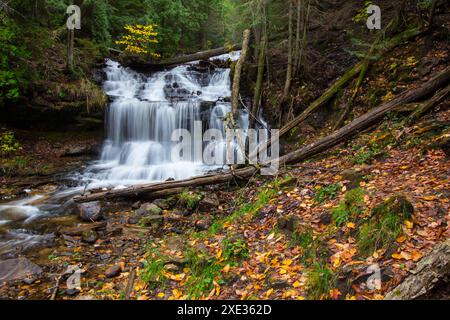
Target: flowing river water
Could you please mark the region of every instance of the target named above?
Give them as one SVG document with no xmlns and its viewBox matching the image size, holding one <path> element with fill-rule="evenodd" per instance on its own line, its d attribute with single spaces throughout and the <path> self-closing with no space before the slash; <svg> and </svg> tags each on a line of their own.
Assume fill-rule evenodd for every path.
<svg viewBox="0 0 450 320">
<path fill-rule="evenodd" d="M 23 200 L 0 205 L 0 259 L 12 257 L 19 252 L 23 252 L 52 241 L 52 227 L 44 227 L 49 220 L 70 214 L 73 197 L 89 189 L 115 189 L 144 183 L 187 178 L 204 174 L 219 167 L 205 164 L 200 153 L 193 151 L 192 156 L 188 161 L 172 160 L 171 151 L 176 142 L 172 141 L 172 133 L 177 129 L 194 130 L 195 125 L 201 121 L 201 131 L 215 129 L 225 134 L 225 117 L 231 110 L 229 99 L 231 92 L 230 68 L 204 69 L 193 63 L 154 73 L 148 76 L 123 67 L 119 63 L 108 60 L 105 67 L 106 79 L 103 86 L 111 101 L 106 116 L 106 124 L 107 136 L 100 159 L 90 165 L 84 170 L 71 174 L 69 178 L 78 186 L 69 188 L 63 186 L 47 194 L 35 194 Z M 243 108 L 239 114 L 238 125 L 244 131 L 248 129 L 249 114 Z M 225 141 L 214 141 L 214 152 L 225 153 Z M 239 55 L 224 55 L 214 59 L 236 59 Z"/>
</svg>

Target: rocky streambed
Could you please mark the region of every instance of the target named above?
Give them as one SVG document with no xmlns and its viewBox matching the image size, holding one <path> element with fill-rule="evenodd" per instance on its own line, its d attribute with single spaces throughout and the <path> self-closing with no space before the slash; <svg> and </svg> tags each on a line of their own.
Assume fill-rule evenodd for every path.
<svg viewBox="0 0 450 320">
<path fill-rule="evenodd" d="M 176 254 L 182 245 L 179 241 L 184 233 L 209 229 L 212 222 L 211 212 L 226 211 L 228 200 L 231 194 L 219 192 L 218 196 L 211 189 L 200 193 L 184 192 L 179 195 L 165 199 L 158 199 L 151 202 L 94 202 L 82 204 L 70 204 L 70 215 L 42 218 L 37 220 L 34 228 L 42 233 L 45 238 L 35 242 L 34 246 L 6 254 L 0 262 L 0 297 L 15 299 L 65 299 L 69 298 L 92 299 L 100 296 L 85 294 L 91 290 L 103 290 L 105 283 L 117 277 L 128 277 L 143 265 L 147 252 L 149 243 L 160 238 L 172 238 L 174 256 L 165 263 L 172 269 L 182 265 L 182 259 Z M 78 274 L 81 282 L 74 287 L 69 283 Z M 115 288 L 114 292 L 126 292 L 125 288 Z"/>
</svg>

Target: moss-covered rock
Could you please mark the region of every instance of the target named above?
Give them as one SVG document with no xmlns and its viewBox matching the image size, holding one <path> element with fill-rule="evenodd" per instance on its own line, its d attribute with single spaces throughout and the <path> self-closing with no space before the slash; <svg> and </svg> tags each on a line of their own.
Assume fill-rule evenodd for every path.
<svg viewBox="0 0 450 320">
<path fill-rule="evenodd" d="M 406 220 L 411 219 L 414 212 L 414 208 L 410 201 L 403 195 L 395 195 L 373 209 L 370 216 L 361 226 L 358 233 L 358 242 L 359 250 L 362 255 L 369 255 L 382 248 L 387 249 L 394 244 L 396 239 L 403 233 L 402 225 Z"/>
</svg>

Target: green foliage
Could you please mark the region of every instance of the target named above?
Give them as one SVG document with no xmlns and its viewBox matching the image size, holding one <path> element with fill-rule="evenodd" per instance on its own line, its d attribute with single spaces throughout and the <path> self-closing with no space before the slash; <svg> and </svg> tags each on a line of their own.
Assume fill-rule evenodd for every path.
<svg viewBox="0 0 450 320">
<path fill-rule="evenodd" d="M 222 266 L 213 259 L 206 256 L 192 249 L 187 251 L 186 256 L 188 261 L 187 266 L 190 270 L 190 275 L 186 282 L 189 297 L 192 298 L 197 299 L 201 298 L 211 292 L 214 287 L 214 282 L 220 284 L 223 282 L 221 278 L 221 272 Z"/>
<path fill-rule="evenodd" d="M 164 273 L 164 269 L 165 263 L 163 257 L 159 252 L 157 248 L 150 248 L 149 251 L 149 257 L 144 263 L 144 265 L 140 274 L 141 279 L 145 282 L 149 284 L 152 289 L 164 287 L 167 284 L 168 280 Z"/>
<path fill-rule="evenodd" d="M 198 206 L 199 202 L 203 199 L 203 195 L 199 193 L 189 192 L 188 190 L 184 190 L 180 195 L 179 197 L 180 201 L 181 204 L 191 211 L 195 210 Z"/>
<path fill-rule="evenodd" d="M 342 188 L 340 184 L 332 184 L 324 187 L 320 187 L 317 191 L 315 197 L 315 202 L 320 203 L 322 203 L 327 200 L 331 200 L 334 199 L 341 188 Z"/>
<path fill-rule="evenodd" d="M 23 45 L 20 41 L 19 29 L 13 20 L 5 17 L 0 20 L 0 102 L 3 100 L 16 100 L 24 90 L 28 83 L 28 75 L 23 64 L 23 60 L 29 57 L 29 53 L 25 49 Z"/>
<path fill-rule="evenodd" d="M 13 132 L 9 131 L 5 132 L 0 135 L 0 153 L 5 154 L 10 154 L 16 152 L 20 149 L 20 144 L 16 139 Z"/>
<path fill-rule="evenodd" d="M 314 240 L 314 234 L 312 229 L 307 229 L 309 230 L 299 231 L 294 231 L 291 236 L 290 243 L 291 246 L 299 246 L 303 249 L 304 256 L 308 256 L 307 252 L 308 252 Z"/>
<path fill-rule="evenodd" d="M 229 261 L 233 262 L 243 260 L 248 258 L 249 256 L 249 251 L 247 242 L 246 242 L 242 239 L 232 240 L 228 238 L 226 238 L 223 243 L 222 245 L 223 249 L 223 256 L 225 260 L 225 261 Z"/>
<path fill-rule="evenodd" d="M 111 8 L 106 0 L 85 0 L 81 8 L 83 14 L 81 19 L 82 23 L 82 31 L 88 33 L 90 37 L 98 43 L 100 43 L 105 46 L 107 46 L 111 43 L 110 24 L 110 20 Z"/>
<path fill-rule="evenodd" d="M 328 266 L 324 264 L 318 263 L 314 263 L 312 270 L 308 272 L 307 276 L 306 291 L 309 298 L 314 300 L 323 299 L 329 298 L 330 292 L 335 286 L 336 281 L 336 277 L 332 270 Z"/>
<path fill-rule="evenodd" d="M 373 209 L 370 216 L 360 229 L 357 237 L 359 250 L 362 255 L 369 255 L 379 249 L 388 247 L 402 234 L 402 225 L 404 221 L 411 218 L 414 209 L 409 201 L 403 196 L 394 196 L 388 200 Z"/>
<path fill-rule="evenodd" d="M 346 193 L 344 201 L 341 202 L 338 207 L 334 208 L 332 212 L 332 217 L 336 224 L 336 225 L 340 226 L 350 221 L 355 221 L 363 212 L 365 191 L 361 188 L 357 188 L 349 191 Z"/>
<path fill-rule="evenodd" d="M 371 1 L 366 1 L 365 0 L 364 5 L 352 19 L 353 22 L 358 23 L 364 23 L 367 21 L 368 17 L 368 15 L 367 10 L 369 6 L 373 4 L 373 2 Z"/>
</svg>

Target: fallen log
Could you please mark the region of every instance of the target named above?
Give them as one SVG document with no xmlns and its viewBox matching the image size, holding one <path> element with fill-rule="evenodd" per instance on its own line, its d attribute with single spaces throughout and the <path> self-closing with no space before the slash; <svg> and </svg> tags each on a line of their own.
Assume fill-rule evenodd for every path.
<svg viewBox="0 0 450 320">
<path fill-rule="evenodd" d="M 298 116 L 286 124 L 280 129 L 279 139 L 306 120 L 313 112 L 330 101 L 334 96 L 352 80 L 363 72 L 365 68 L 368 68 L 370 64 L 364 61 L 358 63 L 345 72 L 345 74 L 340 78 L 306 109 Z M 376 60 L 380 59 L 383 54 L 393 49 L 404 42 L 421 34 L 422 32 L 419 28 L 415 28 L 403 32 L 386 42 L 383 47 Z M 270 140 L 266 147 L 262 151 L 270 147 L 270 145 L 275 141 Z M 254 155 L 249 155 L 250 159 L 254 158 Z"/>
<path fill-rule="evenodd" d="M 450 285 L 450 240 L 436 246 L 431 253 L 422 259 L 408 277 L 398 286 L 391 291 L 385 296 L 385 300 L 403 300 L 426 299 L 439 299 L 441 295 L 447 296 L 448 297 Z"/>
<path fill-rule="evenodd" d="M 418 88 L 405 92 L 389 102 L 385 103 L 354 120 L 354 121 L 317 142 L 293 152 L 281 158 L 280 159 L 281 164 L 287 164 L 299 161 L 328 149 L 356 134 L 365 130 L 371 125 L 382 120 L 387 113 L 395 110 L 399 106 L 417 101 L 426 97 L 432 94 L 443 86 L 447 85 L 450 80 L 450 67 L 447 67 L 445 70 L 432 79 Z"/>
<path fill-rule="evenodd" d="M 363 115 L 344 127 L 324 138 L 312 144 L 274 160 L 271 163 L 279 161 L 280 165 L 292 164 L 299 162 L 324 151 L 367 129 L 372 125 L 382 120 L 387 113 L 395 110 L 398 106 L 414 102 L 424 98 L 432 94 L 450 82 L 450 67 L 447 67 L 445 70 L 418 88 L 413 89 L 405 92 L 389 102 L 385 103 Z M 103 199 L 122 198 L 133 198 L 143 196 L 151 196 L 152 193 L 181 188 L 194 187 L 217 184 L 226 183 L 235 179 L 244 179 L 252 176 L 258 172 L 258 168 L 254 167 L 248 167 L 229 172 L 176 181 L 170 181 L 130 187 L 125 189 L 97 193 L 81 196 L 74 198 L 74 202 L 89 202 Z M 267 165 L 267 162 L 261 165 Z"/>
<path fill-rule="evenodd" d="M 223 54 L 229 53 L 233 51 L 238 51 L 242 49 L 242 44 L 237 44 L 230 46 L 217 48 L 192 54 L 175 57 L 152 62 L 148 63 L 149 65 L 160 66 L 164 66 L 177 65 L 199 60 L 207 60 L 212 57 L 219 56 Z"/>
</svg>

